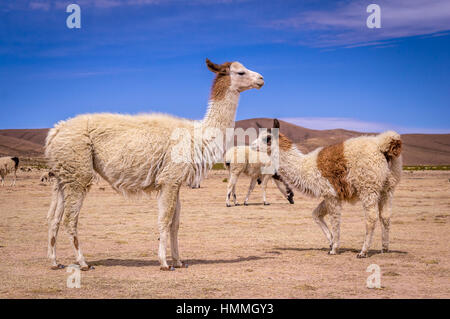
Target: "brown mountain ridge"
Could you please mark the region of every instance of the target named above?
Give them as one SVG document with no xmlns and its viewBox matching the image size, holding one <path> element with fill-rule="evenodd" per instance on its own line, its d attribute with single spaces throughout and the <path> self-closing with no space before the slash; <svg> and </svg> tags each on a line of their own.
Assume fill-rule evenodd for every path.
<svg viewBox="0 0 450 319">
<path fill-rule="evenodd" d="M 403 134 L 402 138 L 404 146 L 403 156 L 405 165 L 446 165 L 450 164 L 450 134 Z M 8 129 L 6 130 L 0 130 L 0 156 L 39 157 L 43 157 L 43 148 L 48 129 Z M 280 121 L 281 125 L 281 132 L 294 141 L 302 152 L 308 152 L 320 146 L 325 146 L 340 142 L 349 138 L 364 135 L 373 135 L 369 134 L 341 129 L 319 130 L 308 129 L 285 121 Z M 245 129 L 250 127 L 257 128 L 257 123 L 264 127 L 271 127 L 273 120 L 268 118 L 257 118 L 237 121 L 235 126 Z"/>
</svg>

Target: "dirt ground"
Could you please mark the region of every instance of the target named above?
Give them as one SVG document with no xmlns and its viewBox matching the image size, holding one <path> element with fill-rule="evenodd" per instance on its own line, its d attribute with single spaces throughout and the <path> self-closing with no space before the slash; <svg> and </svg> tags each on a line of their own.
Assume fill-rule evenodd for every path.
<svg viewBox="0 0 450 319">
<path fill-rule="evenodd" d="M 213 171 L 199 190 L 183 187 L 180 238 L 180 253 L 190 268 L 167 272 L 160 271 L 157 257 L 158 239 L 157 224 L 157 207 L 155 198 L 126 199 L 116 193 L 104 182 L 94 185 L 84 204 L 79 220 L 79 239 L 88 263 L 95 266 L 95 270 L 81 273 L 81 289 L 66 288 L 67 270 L 52 270 L 46 257 L 47 237 L 46 213 L 49 205 L 51 185 L 38 182 L 40 172 L 21 173 L 16 187 L 0 187 L 0 298 L 450 298 L 450 228 L 450 172 L 404 172 L 403 179 L 395 194 L 391 232 L 391 253 L 380 254 L 381 236 L 378 223 L 369 259 L 357 259 L 356 254 L 361 249 L 364 233 L 364 214 L 359 204 L 344 206 L 341 231 L 341 254 L 334 256 L 327 255 L 327 243 L 324 236 L 310 214 L 320 201 L 295 193 L 295 205 L 290 205 L 270 181 L 268 195 L 271 206 L 262 206 L 261 189 L 257 186 L 250 200 L 251 206 L 225 207 L 226 171 Z M 73 263 L 75 259 L 66 233 L 61 229 L 57 247 L 58 261 L 66 265 Z M 381 267 L 381 289 L 367 289 L 366 280 L 370 273 L 365 271 L 371 263 Z M 248 177 L 241 177 L 238 184 L 238 199 L 242 202 L 249 183 Z"/>
</svg>

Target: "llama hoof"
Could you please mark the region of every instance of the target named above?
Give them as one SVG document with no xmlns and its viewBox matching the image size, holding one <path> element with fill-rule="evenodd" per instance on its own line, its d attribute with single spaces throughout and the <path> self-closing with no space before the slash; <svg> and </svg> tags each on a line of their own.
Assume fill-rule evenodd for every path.
<svg viewBox="0 0 450 319">
<path fill-rule="evenodd" d="M 181 262 L 181 265 L 176 265 L 172 267 L 176 268 L 188 268 L 188 264 L 184 262 Z"/>
<path fill-rule="evenodd" d="M 294 204 L 294 200 L 292 199 L 288 199 L 288 200 L 290 204 Z"/>
<path fill-rule="evenodd" d="M 337 255 L 337 252 L 335 251 L 330 251 L 329 250 L 328 255 Z"/>
<path fill-rule="evenodd" d="M 389 249 L 388 248 L 385 248 L 381 249 L 381 251 L 382 255 L 384 253 L 389 253 Z"/>
<path fill-rule="evenodd" d="M 231 205 L 230 204 L 226 204 L 226 207 L 231 207 Z"/>
<path fill-rule="evenodd" d="M 81 270 L 82 271 L 87 271 L 96 269 L 92 266 L 91 266 L 85 265 L 87 266 L 84 266 L 80 268 Z"/>
<path fill-rule="evenodd" d="M 368 254 L 366 253 L 361 252 L 359 253 L 358 253 L 356 257 L 359 258 L 367 258 L 368 256 Z"/>
<path fill-rule="evenodd" d="M 66 268 L 65 267 L 65 266 L 61 264 L 57 264 L 59 265 L 53 266 L 50 268 L 53 270 L 57 270 Z"/>
<path fill-rule="evenodd" d="M 163 271 L 173 271 L 176 269 L 172 266 L 168 266 L 166 267 L 160 267 L 160 270 Z"/>
<path fill-rule="evenodd" d="M 266 202 L 264 202 L 265 207 L 266 206 L 270 205 L 270 203 Z"/>
<path fill-rule="evenodd" d="M 248 203 L 247 202 L 243 202 L 245 203 L 242 205 L 247 206 L 248 206 Z"/>
</svg>

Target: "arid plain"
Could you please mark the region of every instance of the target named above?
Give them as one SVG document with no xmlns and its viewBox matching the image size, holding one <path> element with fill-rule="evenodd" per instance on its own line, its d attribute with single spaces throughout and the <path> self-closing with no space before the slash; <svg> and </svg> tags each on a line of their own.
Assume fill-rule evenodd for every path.
<svg viewBox="0 0 450 319">
<path fill-rule="evenodd" d="M 81 273 L 81 288 L 66 288 L 67 270 L 52 270 L 46 257 L 47 237 L 46 215 L 50 200 L 51 185 L 39 182 L 40 171 L 20 172 L 17 187 L 6 186 L 0 189 L 0 298 L 450 298 L 450 171 L 423 171 L 405 172 L 395 195 L 391 231 L 391 253 L 380 254 L 380 230 L 377 226 L 370 258 L 357 260 L 356 254 L 361 248 L 364 232 L 364 217 L 360 204 L 344 206 L 341 231 L 341 254 L 333 257 L 327 254 L 327 243 L 322 233 L 310 216 L 319 201 L 295 193 L 295 205 L 290 205 L 270 181 L 268 193 L 269 206 L 262 206 L 260 186 L 256 188 L 250 200 L 251 206 L 225 207 L 226 171 L 212 171 L 199 190 L 183 186 L 180 237 L 181 256 L 189 263 L 189 268 L 168 272 L 160 272 L 157 256 L 158 239 L 157 224 L 157 207 L 155 198 L 126 199 L 116 193 L 104 182 L 94 185 L 85 202 L 80 216 L 79 227 L 80 242 L 87 260 L 96 269 Z M 60 263 L 67 265 L 74 262 L 73 252 L 63 226 L 56 245 Z M 372 263 L 381 267 L 381 289 L 366 288 L 367 268 Z M 238 183 L 237 194 L 241 204 L 250 180 L 242 176 Z"/>
</svg>

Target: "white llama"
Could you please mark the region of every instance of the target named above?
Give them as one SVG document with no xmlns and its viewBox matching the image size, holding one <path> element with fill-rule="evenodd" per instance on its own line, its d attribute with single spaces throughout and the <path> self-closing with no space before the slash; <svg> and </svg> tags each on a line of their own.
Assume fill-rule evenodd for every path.
<svg viewBox="0 0 450 319">
<path fill-rule="evenodd" d="M 341 205 L 343 201 L 352 202 L 361 201 L 365 211 L 366 221 L 366 233 L 364 243 L 361 251 L 356 257 L 361 258 L 367 257 L 377 219 L 381 220 L 382 234 L 382 251 L 389 251 L 389 232 L 391 212 L 391 202 L 394 190 L 401 178 L 402 166 L 402 159 L 401 155 L 402 145 L 400 135 L 391 130 L 375 136 L 363 136 L 349 139 L 339 144 L 317 149 L 307 154 L 302 154 L 286 136 L 279 134 L 278 147 L 272 146 L 272 153 L 279 151 L 279 165 L 278 172 L 284 180 L 306 194 L 315 197 L 325 198 L 313 212 L 313 217 L 324 233 L 330 244 L 330 254 L 338 253 L 340 242 L 340 227 Z M 253 145 L 257 149 L 266 145 L 268 141 L 275 141 L 273 132 L 269 131 L 260 135 Z M 332 226 L 330 231 L 323 218 L 329 214 Z M 279 128 L 279 120 L 274 120 L 274 128 Z"/>
<path fill-rule="evenodd" d="M 242 172 L 251 178 L 251 180 L 248 192 L 243 205 L 248 205 L 249 198 L 256 184 L 262 184 L 263 196 L 263 201 L 264 205 L 269 205 L 266 198 L 266 190 L 268 181 L 272 178 L 279 190 L 290 203 L 294 205 L 294 194 L 288 185 L 282 181 L 281 177 L 278 174 L 268 173 L 263 170 L 266 168 L 269 172 L 269 168 L 272 164 L 269 155 L 264 152 L 259 152 L 250 148 L 249 146 L 242 145 L 230 148 L 225 155 L 225 164 L 229 172 L 229 179 L 227 187 L 226 206 L 231 208 L 230 200 L 232 196 L 235 204 L 233 205 L 238 206 L 235 189 L 237 181 Z"/>
<path fill-rule="evenodd" d="M 0 160 L 0 169 L 1 185 L 4 186 L 5 182 L 5 178 L 8 174 L 12 172 L 13 174 L 13 180 L 11 186 L 15 186 L 17 178 L 17 171 L 19 164 L 19 158 L 17 157 L 1 157 Z"/>
<path fill-rule="evenodd" d="M 159 250 L 159 258 L 162 270 L 170 270 L 186 266 L 180 259 L 178 249 L 178 235 L 180 208 L 179 192 L 181 183 L 186 182 L 192 184 L 196 177 L 203 176 L 215 161 L 221 160 L 223 151 L 217 143 L 211 143 L 211 138 L 201 136 L 200 147 L 192 137 L 182 145 L 193 151 L 195 158 L 186 158 L 182 161 L 173 158 L 174 150 L 180 143 L 173 138 L 177 128 L 194 136 L 194 121 L 158 114 L 133 116 L 112 114 L 86 114 L 59 123 L 48 133 L 45 150 L 55 179 L 52 202 L 48 214 L 49 225 L 48 244 L 48 253 L 53 269 L 63 268 L 56 261 L 56 240 L 61 218 L 65 216 L 64 222 L 75 252 L 77 261 L 83 270 L 90 269 L 81 251 L 77 231 L 78 216 L 84 199 L 93 181 L 95 171 L 116 190 L 126 195 L 157 192 L 159 209 L 158 226 L 160 235 Z M 200 127 L 204 131 L 215 129 L 225 135 L 225 129 L 234 127 L 235 116 L 240 93 L 251 88 L 261 88 L 264 84 L 263 76 L 248 69 L 238 62 L 215 64 L 207 59 L 206 63 L 209 69 L 216 74 L 211 91 L 208 109 Z M 169 267 L 166 258 L 166 249 L 169 232 L 170 236 L 173 265 Z"/>
</svg>

